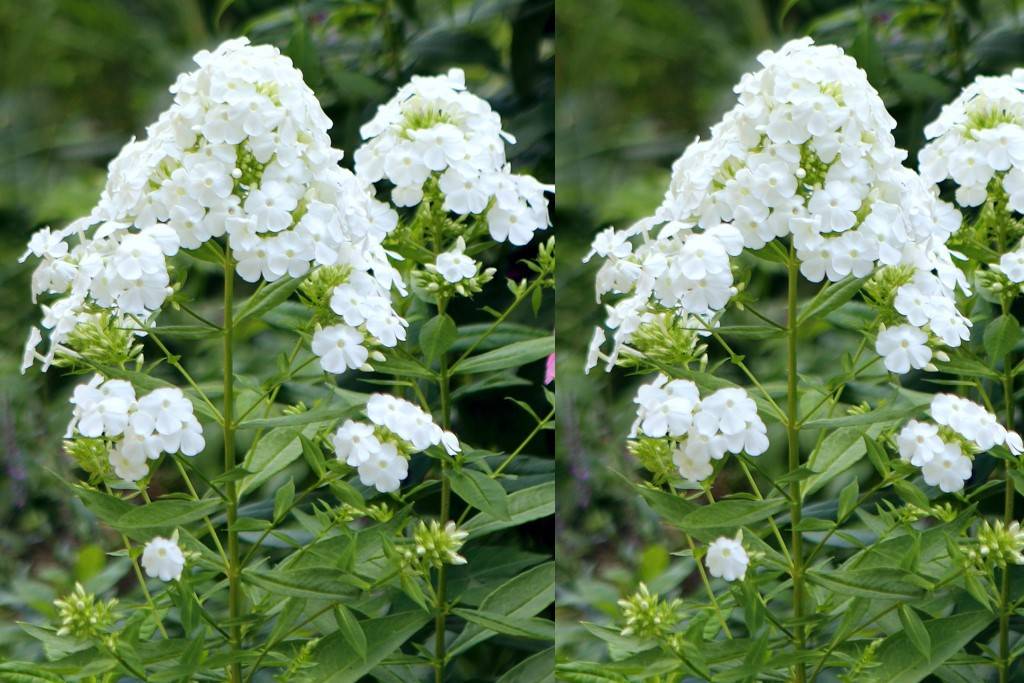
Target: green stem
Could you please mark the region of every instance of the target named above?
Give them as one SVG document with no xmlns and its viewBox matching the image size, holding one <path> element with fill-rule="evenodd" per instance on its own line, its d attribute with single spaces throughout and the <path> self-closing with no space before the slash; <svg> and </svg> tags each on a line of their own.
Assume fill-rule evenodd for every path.
<svg viewBox="0 0 1024 683">
<path fill-rule="evenodd" d="M 446 656 L 445 628 L 447 613 L 446 591 L 447 585 L 446 565 L 442 565 L 437 572 L 435 631 L 435 683 L 443 683 L 445 678 Z M 438 378 L 441 405 L 442 429 L 448 429 L 450 425 L 450 381 L 447 354 L 441 355 Z M 440 518 L 442 523 L 446 523 L 450 515 L 451 484 L 448 474 L 449 466 L 447 458 L 442 460 L 441 475 L 441 489 Z M 439 315 L 444 313 L 446 303 L 442 300 L 438 300 Z"/>
<path fill-rule="evenodd" d="M 1011 664 L 1009 637 L 1010 597 L 1009 566 L 1002 569 L 1000 592 L 999 651 L 999 682 L 1006 683 L 1009 679 L 1009 671 Z M 1003 385 L 1003 398 L 1005 413 L 1005 428 L 1013 431 L 1015 418 L 1013 364 L 1009 353 L 1004 360 Z M 1006 526 L 1012 522 L 1014 514 L 1014 485 L 1010 475 L 1010 462 L 1004 461 L 1004 508 L 1003 521 Z M 1007 316 L 1009 307 L 1004 299 L 1003 312 Z"/>
<path fill-rule="evenodd" d="M 223 406 L 221 412 L 223 419 L 224 473 L 234 470 L 236 465 L 234 407 L 233 347 L 234 341 L 233 304 L 234 262 L 230 247 L 226 247 L 224 264 L 223 385 Z M 233 660 L 229 666 L 229 680 L 233 683 L 242 683 L 241 663 L 235 659 L 241 651 L 241 628 L 238 620 L 241 613 L 241 592 L 238 533 L 236 526 L 238 503 L 238 493 L 235 480 L 230 478 L 225 487 L 227 502 L 228 545 L 227 550 L 229 591 L 228 600 L 230 643 Z"/>
<path fill-rule="evenodd" d="M 799 274 L 799 266 L 794 249 L 791 245 L 788 264 L 787 314 L 787 415 L 788 469 L 791 474 L 800 467 L 799 438 L 799 410 L 797 348 L 798 327 L 797 322 L 797 301 Z M 793 583 L 793 609 L 795 622 L 794 632 L 797 648 L 803 650 L 805 646 L 806 633 L 804 624 L 800 623 L 803 617 L 804 588 L 802 534 L 798 529 L 801 519 L 801 494 L 799 481 L 795 479 L 790 484 L 791 533 L 791 572 Z M 807 677 L 803 662 L 794 664 L 794 680 L 798 683 L 804 683 Z"/>
</svg>

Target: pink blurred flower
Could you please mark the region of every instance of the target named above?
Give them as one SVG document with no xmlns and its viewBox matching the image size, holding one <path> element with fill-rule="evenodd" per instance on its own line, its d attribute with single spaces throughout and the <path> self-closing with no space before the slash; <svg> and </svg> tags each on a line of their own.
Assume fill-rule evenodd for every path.
<svg viewBox="0 0 1024 683">
<path fill-rule="evenodd" d="M 555 380 L 556 372 L 556 354 L 552 353 L 547 357 L 545 369 L 544 382 L 545 385 L 549 384 Z"/>
</svg>

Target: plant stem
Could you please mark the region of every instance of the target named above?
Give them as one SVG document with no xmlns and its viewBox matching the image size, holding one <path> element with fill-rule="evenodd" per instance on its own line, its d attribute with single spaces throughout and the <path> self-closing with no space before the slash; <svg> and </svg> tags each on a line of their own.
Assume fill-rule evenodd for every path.
<svg viewBox="0 0 1024 683">
<path fill-rule="evenodd" d="M 1009 633 L 1009 618 L 1012 610 L 1010 604 L 1009 565 L 1002 569 L 1000 592 L 999 651 L 999 682 L 1005 683 L 1009 680 L 1010 658 Z M 1013 430 L 1015 413 L 1013 364 L 1010 353 L 1004 358 L 1003 385 L 1003 398 L 1005 413 L 1005 426 L 1007 430 Z M 1006 526 L 1012 522 L 1014 514 L 1014 485 L 1010 475 L 1010 462 L 1004 461 L 1004 510 L 1003 521 Z M 1009 307 L 1004 299 L 1003 310 L 1004 316 L 1009 314 Z"/>
<path fill-rule="evenodd" d="M 799 267 L 794 248 L 791 244 L 788 265 L 787 318 L 787 416 L 788 469 L 791 474 L 800 466 L 799 439 L 799 408 L 797 354 L 797 301 L 799 274 Z M 794 478 L 790 485 L 791 535 L 791 572 L 793 583 L 793 606 L 794 618 L 798 623 L 793 627 L 797 647 L 801 650 L 805 647 L 805 626 L 800 622 L 803 617 L 804 588 L 802 535 L 798 529 L 801 519 L 801 499 L 800 482 Z M 806 681 L 804 664 L 799 662 L 794 665 L 794 680 L 798 683 Z"/>
<path fill-rule="evenodd" d="M 443 683 L 445 675 L 446 657 L 445 626 L 447 614 L 446 589 L 447 584 L 446 565 L 442 564 L 437 573 L 435 629 L 435 683 Z M 441 407 L 442 428 L 447 430 L 450 426 L 450 381 L 447 354 L 441 354 L 438 378 Z M 450 515 L 451 486 L 448 474 L 449 464 L 447 459 L 443 459 L 441 469 L 441 486 L 440 519 L 442 523 L 446 523 Z M 438 305 L 439 316 L 445 313 L 445 301 L 439 298 Z"/>
<path fill-rule="evenodd" d="M 234 263 L 230 247 L 226 247 L 224 265 L 223 382 L 223 406 L 221 412 L 223 419 L 224 473 L 230 472 L 236 467 L 234 408 L 233 346 L 233 304 Z M 227 501 L 228 546 L 227 550 L 229 591 L 228 601 L 230 644 L 233 657 L 239 655 L 241 642 L 241 629 L 238 621 L 240 614 L 240 575 L 238 533 L 236 527 L 238 500 L 238 494 L 235 480 L 230 477 L 225 486 Z M 229 680 L 233 683 L 242 683 L 241 663 L 234 659 L 229 665 Z"/>
</svg>

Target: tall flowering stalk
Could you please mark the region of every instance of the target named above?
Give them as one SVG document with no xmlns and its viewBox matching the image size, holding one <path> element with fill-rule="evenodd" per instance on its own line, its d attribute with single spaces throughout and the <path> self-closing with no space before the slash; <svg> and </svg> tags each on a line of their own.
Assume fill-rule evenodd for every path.
<svg viewBox="0 0 1024 683">
<path fill-rule="evenodd" d="M 237 39 L 195 56 L 198 68 L 177 78 L 170 108 L 111 162 L 107 186 L 92 213 L 60 230 L 37 231 L 25 255 L 40 259 L 32 279 L 33 296 L 42 298 L 42 328 L 30 331 L 24 366 L 61 367 L 93 377 L 75 389 L 66 450 L 87 475 L 75 491 L 100 520 L 120 532 L 145 600 L 145 609 L 123 613 L 87 594 L 61 600 L 70 652 L 94 647 L 109 657 L 109 668 L 141 679 L 215 677 L 241 683 L 270 668 L 314 680 L 359 680 L 402 647 L 443 680 L 450 621 L 457 620 L 460 653 L 496 634 L 544 640 L 545 620 L 536 618 L 553 579 L 549 565 L 526 561 L 498 570 L 479 609 L 458 607 L 467 582 L 452 596 L 446 589 L 447 568 L 481 557 L 477 538 L 549 514 L 550 485 L 518 490 L 503 470 L 516 471 L 515 458 L 552 419 L 531 412 L 537 423 L 511 455 L 467 448 L 453 432 L 455 396 L 507 385 L 518 369 L 552 353 L 548 334 L 521 325 L 519 341 L 504 345 L 493 338 L 523 300 L 543 304 L 542 291 L 552 285 L 553 241 L 527 264 L 536 277 L 509 284 L 514 302 L 491 322 L 460 327 L 447 311 L 451 301 L 481 292 L 496 272 L 477 261 L 505 240 L 523 245 L 548 225 L 546 186 L 507 170 L 499 118 L 484 101 L 467 93 L 460 72 L 412 80 L 367 126 L 355 174 L 343 168 L 326 132 L 331 124 L 300 74 L 277 49 Z M 395 177 L 394 208 L 378 198 L 368 157 L 388 141 L 404 155 L 386 167 L 420 174 L 421 195 Z M 292 338 L 291 350 L 270 364 L 242 365 L 253 322 L 260 320 Z M 176 340 L 219 340 L 223 369 L 216 388 L 192 375 Z M 210 264 L 222 279 L 222 319 L 210 320 L 186 293 L 185 276 Z M 375 372 L 376 391 L 363 393 L 339 386 L 336 376 Z M 440 518 L 428 521 L 420 496 L 436 484 L 440 492 Z M 183 490 L 150 500 L 151 482 L 177 476 Z M 78 612 L 98 609 L 106 605 L 93 630 L 71 629 Z M 223 448 L 218 467 L 204 457 L 213 434 Z M 157 631 L 174 662 L 145 645 Z M 510 592 L 530 595 L 508 615 Z M 147 576 L 169 584 L 151 593 Z M 190 324 L 166 324 L 172 310 Z M 252 292 L 239 302 L 240 277 Z M 168 368 L 185 386 L 164 379 Z M 497 624 L 512 618 L 512 632 Z"/>
<path fill-rule="evenodd" d="M 736 84 L 737 105 L 674 163 L 671 184 L 657 213 L 620 232 L 610 228 L 596 236 L 591 254 L 604 260 L 597 275 L 598 300 L 611 296 L 605 328 L 595 331 L 587 368 L 601 362 L 659 376 L 637 392 L 638 416 L 628 447 L 653 478 L 638 490 L 669 524 L 681 530 L 698 567 L 708 603 L 687 599 L 674 610 L 679 623 L 627 648 L 636 651 L 659 645 L 664 659 L 701 678 L 786 677 L 798 681 L 812 680 L 825 669 L 877 670 L 880 680 L 912 680 L 885 674 L 907 664 L 906 647 L 916 651 L 915 667 L 939 666 L 930 643 L 950 631 L 969 640 L 988 623 L 988 612 L 921 621 L 917 597 L 924 586 L 949 602 L 971 579 L 969 513 L 937 505 L 913 483 L 919 463 L 894 461 L 889 449 L 904 453 L 902 424 L 931 403 L 931 415 L 946 427 L 924 435 L 950 448 L 948 458 L 923 467 L 923 484 L 958 491 L 976 453 L 1001 447 L 1019 450 L 1020 438 L 979 407 L 962 407 L 972 426 L 936 407 L 943 399 L 900 388 L 896 376 L 935 369 L 970 338 L 971 321 L 957 305 L 971 291 L 946 242 L 960 225 L 960 214 L 902 162 L 907 155 L 893 144 L 894 122 L 860 68 L 841 49 L 800 39 L 758 57 L 761 67 Z M 800 352 L 826 317 L 860 343 L 828 368 L 808 367 Z M 755 299 L 754 263 L 785 272 L 785 318 L 780 322 Z M 777 383 L 742 350 L 749 340 L 783 340 L 783 382 Z M 926 516 L 954 525 L 947 550 L 922 552 L 920 544 L 943 538 L 913 525 Z M 739 468 L 749 490 L 716 499 L 711 486 L 731 464 Z M 754 457 L 773 452 L 773 422 L 786 441 L 783 476 Z M 878 480 L 862 493 L 863 472 L 850 469 L 867 456 Z M 831 503 L 811 504 L 808 497 L 827 487 L 836 494 Z M 803 302 L 804 282 L 825 284 Z M 881 558 L 912 538 L 899 560 Z M 843 645 L 866 636 L 872 645 L 857 650 Z M 565 673 L 589 671 L 587 662 L 564 666 Z M 717 637 L 744 643 L 727 650 Z M 717 592 L 714 577 L 734 585 Z M 898 630 L 882 618 L 898 613 Z"/>
<path fill-rule="evenodd" d="M 997 432 L 1005 430 L 1009 437 L 1004 441 L 1009 451 L 995 451 L 1003 460 L 1003 510 L 1000 529 L 1014 524 L 1015 478 L 1020 470 L 1017 456 L 1022 451 L 1020 439 L 1013 430 L 1016 424 L 1015 380 L 1021 369 L 1015 353 L 1021 337 L 1021 324 L 1012 310 L 1024 284 L 1024 226 L 1020 223 L 1024 205 L 1024 70 L 1018 69 L 1008 76 L 980 76 L 963 90 L 924 131 L 929 141 L 919 154 L 920 172 L 927 181 L 938 184 L 951 179 L 956 201 L 969 216 L 949 244 L 962 253 L 963 268 L 975 284 L 976 296 L 966 304 L 976 319 L 985 322 L 980 345 L 955 357 L 949 371 L 962 377 L 967 389 L 1002 419 L 1002 424 L 970 420 L 967 429 Z M 1010 592 L 1010 572 L 1004 560 L 999 581 L 998 601 L 999 629 L 997 652 L 993 657 L 1001 681 L 1010 680 L 1015 657 L 1010 646 L 1010 618 L 1017 602 Z"/>
</svg>

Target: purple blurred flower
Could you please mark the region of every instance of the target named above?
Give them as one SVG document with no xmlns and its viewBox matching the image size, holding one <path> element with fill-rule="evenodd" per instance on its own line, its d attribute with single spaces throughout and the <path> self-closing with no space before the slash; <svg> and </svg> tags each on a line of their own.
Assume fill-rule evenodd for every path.
<svg viewBox="0 0 1024 683">
<path fill-rule="evenodd" d="M 552 353 L 547 358 L 546 362 L 544 379 L 543 384 L 547 385 L 554 381 L 556 376 L 556 354 Z"/>
</svg>

